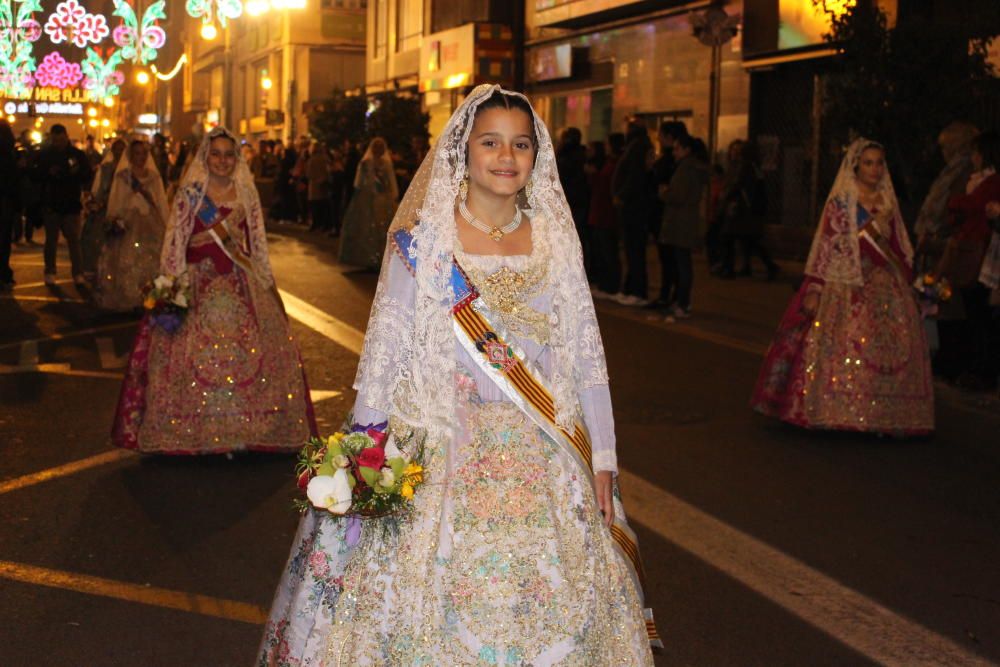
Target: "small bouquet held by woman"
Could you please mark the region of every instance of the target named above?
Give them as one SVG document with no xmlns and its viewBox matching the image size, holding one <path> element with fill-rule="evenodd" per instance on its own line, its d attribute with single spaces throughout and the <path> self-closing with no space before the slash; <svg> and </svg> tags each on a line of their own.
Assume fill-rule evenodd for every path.
<svg viewBox="0 0 1000 667">
<path fill-rule="evenodd" d="M 178 277 L 162 274 L 146 285 L 144 292 L 143 307 L 150 317 L 153 324 L 159 326 L 168 333 L 174 333 L 180 328 L 191 302 L 191 294 L 189 281 L 186 273 Z"/>
<path fill-rule="evenodd" d="M 924 318 L 935 317 L 938 313 L 940 304 L 949 301 L 952 296 L 952 288 L 947 278 L 938 276 L 931 272 L 927 272 L 917 277 L 913 285 L 916 292 L 921 309 L 921 313 Z"/>
<path fill-rule="evenodd" d="M 384 425 L 364 427 L 357 426 L 349 433 L 338 432 L 327 438 L 315 437 L 310 439 L 301 450 L 297 467 L 298 487 L 305 490 L 307 499 L 296 503 L 303 512 L 311 507 L 328 511 L 334 515 L 364 518 L 376 518 L 397 514 L 407 510 L 416 490 L 423 482 L 422 450 L 412 457 L 401 451 L 387 434 Z"/>
</svg>

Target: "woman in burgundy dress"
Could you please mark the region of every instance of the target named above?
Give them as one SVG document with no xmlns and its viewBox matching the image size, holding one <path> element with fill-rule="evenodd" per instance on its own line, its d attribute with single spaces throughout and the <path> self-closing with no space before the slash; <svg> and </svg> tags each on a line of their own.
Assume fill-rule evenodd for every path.
<svg viewBox="0 0 1000 667">
<path fill-rule="evenodd" d="M 807 262 L 805 281 L 789 305 L 765 359 L 752 399 L 752 406 L 760 412 L 802 427 L 906 435 L 926 434 L 934 429 L 933 392 L 928 350 L 919 310 L 911 287 L 913 254 L 887 169 L 882 145 L 860 138 L 850 146 L 825 207 Z"/>
<path fill-rule="evenodd" d="M 176 196 L 161 255 L 161 274 L 187 278 L 193 300 L 180 328 L 170 333 L 147 317 L 141 322 L 122 389 L 112 435 L 114 445 L 147 453 L 190 454 L 227 453 L 236 450 L 296 451 L 316 429 L 311 401 L 302 366 L 270 268 L 260 201 L 247 165 L 240 155 L 235 137 L 220 127 L 207 134 Z"/>
</svg>

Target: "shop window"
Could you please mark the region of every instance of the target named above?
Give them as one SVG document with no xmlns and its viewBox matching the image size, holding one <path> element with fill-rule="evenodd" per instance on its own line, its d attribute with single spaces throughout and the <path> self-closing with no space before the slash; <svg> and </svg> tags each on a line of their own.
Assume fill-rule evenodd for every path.
<svg viewBox="0 0 1000 667">
<path fill-rule="evenodd" d="M 419 48 L 423 31 L 423 0 L 398 0 L 397 12 L 396 51 L 401 52 Z"/>
</svg>

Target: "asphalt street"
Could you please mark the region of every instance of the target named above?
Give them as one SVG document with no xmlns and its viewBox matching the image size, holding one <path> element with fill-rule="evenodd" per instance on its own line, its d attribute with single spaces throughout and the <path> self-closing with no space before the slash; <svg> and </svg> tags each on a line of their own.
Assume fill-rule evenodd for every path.
<svg viewBox="0 0 1000 667">
<path fill-rule="evenodd" d="M 666 645 L 657 666 L 1000 665 L 1000 414 L 995 400 L 939 388 L 936 435 L 919 441 L 802 431 L 766 420 L 748 410 L 749 395 L 764 351 L 792 289 L 794 269 L 784 281 L 719 281 L 697 274 L 692 320 L 670 325 L 648 312 L 599 301 L 598 310 L 611 373 L 623 497 L 646 563 L 647 595 Z M 136 328 L 135 317 L 99 315 L 69 281 L 47 288 L 42 282 L 41 246 L 18 246 L 13 263 L 19 284 L 12 295 L 0 296 L 0 666 L 249 666 L 254 658 L 263 622 L 297 525 L 292 457 L 268 455 L 192 458 L 146 457 L 112 450 L 108 439 L 123 370 Z M 352 382 L 377 276 L 337 265 L 334 241 L 284 227 L 269 235 L 272 261 L 304 359 L 322 430 L 333 431 L 353 403 Z"/>
</svg>

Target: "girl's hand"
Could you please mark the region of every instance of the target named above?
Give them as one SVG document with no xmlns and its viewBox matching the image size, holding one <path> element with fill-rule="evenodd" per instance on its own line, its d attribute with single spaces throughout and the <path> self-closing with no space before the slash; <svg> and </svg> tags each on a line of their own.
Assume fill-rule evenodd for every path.
<svg viewBox="0 0 1000 667">
<path fill-rule="evenodd" d="M 818 309 L 819 301 L 819 292 L 815 291 L 809 291 L 803 298 L 801 304 L 801 309 L 804 314 L 811 317 L 815 315 Z"/>
<path fill-rule="evenodd" d="M 603 522 L 609 529 L 613 523 L 614 519 L 613 490 L 613 474 L 609 471 L 600 471 L 595 473 L 594 482 L 594 489 L 599 508 L 603 515 Z"/>
</svg>

